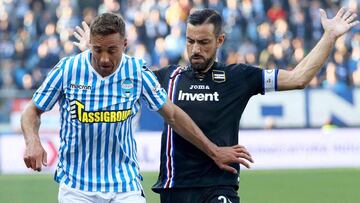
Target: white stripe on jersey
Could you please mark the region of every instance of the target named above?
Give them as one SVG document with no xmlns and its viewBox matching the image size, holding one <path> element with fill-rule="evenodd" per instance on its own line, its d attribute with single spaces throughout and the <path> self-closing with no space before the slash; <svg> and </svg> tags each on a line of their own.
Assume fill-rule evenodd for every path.
<svg viewBox="0 0 360 203">
<path fill-rule="evenodd" d="M 165 90 L 161 88 L 152 72 L 143 67 L 147 64 L 143 60 L 123 55 L 120 65 L 114 73 L 104 78 L 99 75 L 90 64 L 90 51 L 86 51 L 73 57 L 63 59 L 52 72 L 50 72 L 45 81 L 33 96 L 33 100 L 37 107 L 44 111 L 50 110 L 57 100 L 60 104 L 61 122 L 59 158 L 56 172 L 55 181 L 62 182 L 71 187 L 87 191 L 118 192 L 135 191 L 141 189 L 139 167 L 136 155 L 136 143 L 133 136 L 134 130 L 132 124 L 133 119 L 140 110 L 140 98 L 144 98 L 151 110 L 159 110 L 166 102 L 167 96 Z"/>
</svg>

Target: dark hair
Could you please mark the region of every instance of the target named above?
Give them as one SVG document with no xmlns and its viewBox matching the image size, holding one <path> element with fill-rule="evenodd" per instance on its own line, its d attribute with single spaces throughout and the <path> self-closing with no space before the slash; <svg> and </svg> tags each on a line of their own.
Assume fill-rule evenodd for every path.
<svg viewBox="0 0 360 203">
<path fill-rule="evenodd" d="M 96 17 L 93 21 L 90 26 L 90 34 L 93 35 L 107 35 L 116 33 L 120 33 L 120 37 L 125 37 L 125 23 L 122 17 L 118 15 L 111 13 L 104 13 Z"/>
<path fill-rule="evenodd" d="M 213 24 L 214 28 L 214 32 L 216 36 L 218 36 L 223 32 L 222 30 L 223 22 L 222 18 L 217 11 L 214 11 L 216 10 L 205 8 L 207 9 L 202 9 L 196 10 L 189 15 L 188 18 L 187 22 L 193 25 L 200 25 L 210 23 L 208 24 Z"/>
</svg>

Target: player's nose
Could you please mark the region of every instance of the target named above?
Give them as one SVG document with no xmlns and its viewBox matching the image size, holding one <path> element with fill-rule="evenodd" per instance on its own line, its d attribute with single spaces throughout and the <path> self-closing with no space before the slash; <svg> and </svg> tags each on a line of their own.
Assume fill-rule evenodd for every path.
<svg viewBox="0 0 360 203">
<path fill-rule="evenodd" d="M 100 56 L 100 62 L 102 63 L 106 63 L 110 61 L 109 55 L 106 53 L 102 53 Z"/>
<path fill-rule="evenodd" d="M 201 49 L 200 48 L 199 44 L 195 42 L 192 47 L 192 55 L 196 55 L 194 54 L 198 55 L 199 54 Z"/>
</svg>

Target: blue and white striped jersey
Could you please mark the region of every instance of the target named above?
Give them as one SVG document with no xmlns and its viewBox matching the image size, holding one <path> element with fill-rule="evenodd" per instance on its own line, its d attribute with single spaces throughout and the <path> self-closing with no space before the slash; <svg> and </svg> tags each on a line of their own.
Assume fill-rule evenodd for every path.
<svg viewBox="0 0 360 203">
<path fill-rule="evenodd" d="M 45 81 L 34 94 L 33 99 L 36 106 L 43 111 L 49 111 L 57 101 L 60 107 L 61 118 L 60 145 L 55 180 L 77 189 L 88 191 L 117 192 L 141 190 L 139 168 L 136 153 L 136 144 L 133 136 L 134 130 L 131 122 L 140 109 L 140 98 L 144 98 L 151 110 L 159 110 L 166 102 L 167 96 L 166 92 L 159 84 L 152 72 L 147 69 L 144 61 L 124 54 L 117 70 L 112 74 L 104 78 L 95 71 L 90 62 L 91 52 L 88 50 L 72 57 L 62 59 L 48 75 Z"/>
</svg>

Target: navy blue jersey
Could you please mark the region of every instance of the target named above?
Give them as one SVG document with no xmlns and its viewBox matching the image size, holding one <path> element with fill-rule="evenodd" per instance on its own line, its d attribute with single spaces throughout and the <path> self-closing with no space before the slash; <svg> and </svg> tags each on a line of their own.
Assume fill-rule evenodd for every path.
<svg viewBox="0 0 360 203">
<path fill-rule="evenodd" d="M 199 76 L 189 67 L 170 66 L 155 72 L 155 74 L 163 88 L 167 90 L 169 98 L 189 115 L 211 141 L 219 146 L 230 146 L 238 144 L 238 136 L 240 119 L 247 103 L 252 96 L 258 94 L 263 94 L 268 91 L 273 91 L 276 87 L 276 74 L 277 70 L 266 70 L 243 64 L 226 65 L 215 62 L 212 68 L 204 75 Z M 161 141 L 161 156 L 160 173 L 157 183 L 153 186 L 153 190 L 157 192 L 161 189 L 168 188 L 199 187 L 203 187 L 221 185 L 231 185 L 237 187 L 239 174 L 233 174 L 222 170 L 205 154 L 193 145 L 177 134 L 169 125 L 165 123 Z M 233 167 L 239 170 L 239 165 L 234 163 Z"/>
</svg>

